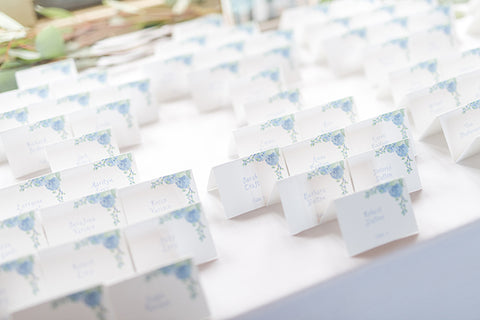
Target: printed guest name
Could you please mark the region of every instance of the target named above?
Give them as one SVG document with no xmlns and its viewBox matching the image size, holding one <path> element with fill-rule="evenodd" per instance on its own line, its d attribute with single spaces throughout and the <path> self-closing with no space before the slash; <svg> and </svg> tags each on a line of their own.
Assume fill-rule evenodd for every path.
<svg viewBox="0 0 480 320">
<path fill-rule="evenodd" d="M 392 177 L 392 172 L 391 174 L 392 169 L 391 165 L 389 165 L 387 166 L 375 169 L 373 169 L 373 172 L 377 182 L 380 182 L 388 180 Z"/>
<path fill-rule="evenodd" d="M 17 212 L 20 213 L 21 213 L 32 210 L 39 209 L 42 207 L 43 202 L 44 201 L 40 199 L 40 200 L 27 201 L 27 202 L 21 204 L 17 204 Z"/>
<path fill-rule="evenodd" d="M 94 181 L 92 184 L 92 188 L 97 192 L 101 192 L 107 190 L 113 182 L 113 178 L 107 178 L 98 181 Z"/>
<path fill-rule="evenodd" d="M 325 201 L 326 197 L 326 190 L 324 189 L 317 189 L 319 190 L 314 190 L 310 192 L 304 193 L 303 197 L 309 207 L 320 202 L 321 202 Z"/>
<path fill-rule="evenodd" d="M 158 294 L 148 295 L 145 298 L 145 309 L 149 312 L 153 312 L 156 310 L 164 308 L 170 305 L 170 301 L 168 299 L 165 295 L 161 293 L 156 293 Z"/>
<path fill-rule="evenodd" d="M 163 198 L 159 200 L 152 200 L 151 199 L 149 208 L 150 212 L 155 214 L 160 213 L 171 211 L 173 208 L 171 204 L 169 202 L 167 198 Z"/>
<path fill-rule="evenodd" d="M 260 182 L 259 182 L 257 174 L 252 175 L 254 176 L 247 177 L 243 177 L 243 186 L 245 191 L 253 190 L 258 188 L 259 186 L 260 188 Z"/>
<path fill-rule="evenodd" d="M 78 279 L 82 279 L 91 277 L 95 274 L 94 265 L 94 261 L 95 260 L 91 259 L 85 262 L 77 263 L 72 264 L 72 267 Z"/>
<path fill-rule="evenodd" d="M 47 139 L 44 137 L 31 141 L 27 142 L 27 146 L 28 148 L 30 153 L 35 153 L 43 149 L 45 146 L 47 142 Z"/>
<path fill-rule="evenodd" d="M 94 232 L 96 228 L 95 229 L 95 225 L 96 219 L 93 217 L 79 217 L 81 218 L 69 222 L 69 227 L 72 231 L 73 233 L 77 235 L 81 235 Z"/>
<path fill-rule="evenodd" d="M 379 208 L 367 210 L 363 212 L 363 215 L 365 219 L 365 227 L 369 227 L 380 222 L 384 220 L 384 217 L 382 207 L 377 207 Z"/>
<path fill-rule="evenodd" d="M 10 244 L 12 243 L 1 243 L 0 246 L 0 257 L 2 261 L 4 261 L 9 258 L 16 254 L 17 250 Z"/>
</svg>

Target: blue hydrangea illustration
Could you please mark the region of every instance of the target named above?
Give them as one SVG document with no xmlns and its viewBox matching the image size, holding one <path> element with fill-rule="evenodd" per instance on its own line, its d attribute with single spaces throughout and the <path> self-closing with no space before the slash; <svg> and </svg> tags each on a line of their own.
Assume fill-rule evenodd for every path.
<svg viewBox="0 0 480 320">
<path fill-rule="evenodd" d="M 17 96 L 20 97 L 31 95 L 40 97 L 43 100 L 47 98 L 49 94 L 49 86 L 47 85 L 37 86 L 39 87 L 30 88 L 26 89 L 19 92 L 18 92 Z"/>
<path fill-rule="evenodd" d="M 115 190 L 105 191 L 100 193 L 89 195 L 78 200 L 74 202 L 73 207 L 76 209 L 86 205 L 99 205 L 107 210 L 110 215 L 115 226 L 117 226 L 120 222 L 119 213 L 120 215 L 120 210 L 117 206 L 116 200 L 117 198 L 117 194 Z"/>
<path fill-rule="evenodd" d="M 106 309 L 103 305 L 103 290 L 101 286 L 98 286 L 93 288 L 78 292 L 69 295 L 52 301 L 51 304 L 52 308 L 55 309 L 59 308 L 64 305 L 72 303 L 82 303 L 94 312 L 97 319 L 100 320 L 106 320 Z"/>
<path fill-rule="evenodd" d="M 192 204 L 198 201 L 198 197 L 196 194 L 196 189 L 193 179 L 192 174 L 190 170 L 184 171 L 174 174 L 162 177 L 156 179 L 151 182 L 151 189 L 154 189 L 161 185 L 169 185 L 174 184 L 185 193 L 185 196 L 189 204 Z"/>
<path fill-rule="evenodd" d="M 451 94 L 454 98 L 456 103 L 456 106 L 460 106 L 461 102 L 460 101 L 460 97 L 457 91 L 457 82 L 456 78 L 452 78 L 447 80 L 439 82 L 430 88 L 429 91 L 430 93 L 434 92 L 438 90 L 445 90 Z"/>
<path fill-rule="evenodd" d="M 0 120 L 10 119 L 14 119 L 17 122 L 21 124 L 26 124 L 28 121 L 28 108 L 24 107 L 26 108 L 21 108 L 6 112 L 0 114 Z"/>
<path fill-rule="evenodd" d="M 346 98 L 345 98 L 333 101 L 326 104 L 321 107 L 322 111 L 322 112 L 326 112 L 328 110 L 335 109 L 339 109 L 346 113 L 348 115 L 351 122 L 352 123 L 356 122 L 356 114 L 353 107 L 354 103 L 353 101 L 353 97 L 348 97 Z"/>
<path fill-rule="evenodd" d="M 55 196 L 58 202 L 63 202 L 63 197 L 65 193 L 61 189 L 61 177 L 59 172 L 28 180 L 24 183 L 19 184 L 19 191 L 22 192 L 28 189 L 36 187 L 44 187 L 48 190 L 52 192 Z"/>
<path fill-rule="evenodd" d="M 76 103 L 82 107 L 85 107 L 89 105 L 90 101 L 90 93 L 88 92 L 82 92 L 84 93 L 80 93 L 71 95 L 61 98 L 57 100 L 57 104 L 70 103 Z"/>
<path fill-rule="evenodd" d="M 327 143 L 331 142 L 334 145 L 339 149 L 345 159 L 348 157 L 348 153 L 349 149 L 346 145 L 345 142 L 345 133 L 344 129 L 339 129 L 341 130 L 338 130 L 323 134 L 316 137 L 310 140 L 310 146 L 312 147 L 318 144 Z"/>
<path fill-rule="evenodd" d="M 31 288 L 34 295 L 38 295 L 37 294 L 39 290 L 38 286 L 38 282 L 39 278 L 35 273 L 34 260 L 34 256 L 27 256 L 29 257 L 24 257 L 16 260 L 1 264 L 0 267 L 0 273 L 15 272 L 19 275 L 23 277 L 29 284 Z"/>
<path fill-rule="evenodd" d="M 354 29 L 349 31 L 341 36 L 344 38 L 345 38 L 349 36 L 354 36 L 358 37 L 362 39 L 366 39 L 367 35 L 367 29 L 365 28 L 357 28 L 359 29 Z"/>
<path fill-rule="evenodd" d="M 141 79 L 143 80 L 139 80 L 123 84 L 117 87 L 120 91 L 124 90 L 126 88 L 135 89 L 142 94 L 145 98 L 148 106 L 152 106 L 152 99 L 150 89 L 150 80 L 148 79 Z M 130 110 L 130 106 L 125 103 L 121 103 L 118 107 L 118 111 L 124 116 L 128 114 Z"/>
<path fill-rule="evenodd" d="M 438 82 L 439 76 L 438 69 L 437 71 L 438 66 L 438 62 L 437 59 L 431 59 L 429 60 L 423 61 L 417 64 L 410 68 L 411 71 L 414 71 L 418 69 L 423 70 L 425 70 L 432 74 L 434 77 L 435 82 Z"/>
<path fill-rule="evenodd" d="M 374 126 L 378 125 L 383 122 L 390 122 L 390 121 L 400 130 L 402 137 L 402 139 L 408 139 L 408 127 L 404 120 L 405 116 L 405 112 L 404 109 L 400 109 L 395 111 L 383 114 L 377 117 L 372 120 L 372 125 Z"/>
<path fill-rule="evenodd" d="M 239 52 L 243 52 L 245 43 L 243 42 L 245 41 L 240 41 L 236 42 L 228 43 L 220 47 L 219 48 L 220 52 L 222 50 L 228 49 L 232 49 L 235 50 Z"/>
<path fill-rule="evenodd" d="M 106 111 L 115 111 L 119 113 L 125 120 L 127 124 L 128 128 L 132 128 L 134 125 L 134 121 L 132 113 L 130 111 L 130 101 L 128 100 L 121 100 L 123 101 L 119 101 L 111 103 L 98 107 L 97 106 L 96 113 L 98 114 L 102 113 Z"/>
<path fill-rule="evenodd" d="M 107 71 L 105 70 L 96 70 L 93 72 L 87 72 L 89 73 L 79 75 L 78 78 L 79 82 L 85 81 L 85 79 L 91 79 L 95 80 L 100 83 L 103 84 L 107 82 Z"/>
<path fill-rule="evenodd" d="M 189 290 L 191 299 L 195 299 L 197 296 L 198 288 L 198 284 L 196 280 L 192 276 L 193 267 L 192 262 L 190 259 L 163 267 L 157 270 L 151 272 L 145 275 L 145 281 L 148 282 L 154 281 L 156 279 L 163 276 L 173 276 L 187 285 L 187 289 Z"/>
<path fill-rule="evenodd" d="M 276 94 L 269 98 L 269 103 L 279 100 L 287 100 L 291 103 L 298 106 L 300 103 L 300 94 L 299 89 L 296 89 L 292 90 L 282 91 Z"/>
<path fill-rule="evenodd" d="M 136 173 L 133 167 L 133 159 L 131 153 L 127 153 L 109 158 L 103 159 L 93 164 L 93 170 L 96 171 L 102 168 L 107 167 L 117 167 L 127 178 L 130 184 L 134 184 L 135 182 Z"/>
<path fill-rule="evenodd" d="M 276 127 L 280 127 L 289 133 L 290 137 L 292 143 L 297 141 L 297 133 L 295 129 L 295 117 L 293 114 L 289 115 L 278 118 L 273 119 L 266 122 L 260 125 L 260 129 L 264 132 L 267 128 Z"/>
<path fill-rule="evenodd" d="M 403 140 L 398 142 L 397 142 L 383 146 L 375 150 L 375 157 L 379 157 L 384 154 L 387 153 L 393 154 L 394 153 L 403 160 L 406 170 L 407 174 L 409 174 L 413 171 L 412 164 L 413 161 L 409 154 L 409 140 Z"/>
<path fill-rule="evenodd" d="M 307 173 L 307 179 L 310 180 L 315 178 L 315 177 L 328 175 L 338 183 L 343 196 L 348 193 L 347 185 L 349 184 L 344 174 L 345 170 L 344 160 L 339 162 L 333 163 L 325 166 L 319 167 L 314 170 Z"/>
<path fill-rule="evenodd" d="M 251 77 L 251 80 L 256 80 L 261 78 L 265 79 L 269 79 L 273 82 L 274 82 L 278 83 L 280 80 L 280 72 L 279 68 L 274 68 L 272 69 L 267 69 L 260 72 Z"/>
<path fill-rule="evenodd" d="M 68 138 L 69 134 L 65 129 L 65 120 L 64 116 L 59 116 L 61 117 L 50 118 L 52 119 L 43 120 L 29 126 L 29 131 L 34 131 L 40 128 L 50 128 L 56 132 L 57 132 L 59 136 L 63 139 L 64 139 Z"/>
<path fill-rule="evenodd" d="M 185 65 L 190 66 L 192 65 L 193 56 L 192 54 L 189 54 L 185 55 L 179 55 L 165 60 L 164 63 L 168 64 L 173 63 L 181 63 Z"/>
<path fill-rule="evenodd" d="M 281 47 L 273 49 L 265 53 L 264 55 L 267 56 L 275 55 L 280 56 L 286 59 L 290 59 L 292 51 L 290 46 L 285 46 L 287 47 Z"/>
<path fill-rule="evenodd" d="M 280 161 L 280 152 L 278 148 L 273 149 L 258 153 L 249 156 L 249 157 L 242 159 L 242 166 L 246 166 L 251 163 L 257 162 L 262 163 L 260 162 L 264 162 L 267 164 L 273 169 L 276 176 L 277 180 L 283 179 L 283 173 L 286 169 L 281 166 Z"/>
<path fill-rule="evenodd" d="M 403 179 L 399 179 L 382 184 L 378 185 L 364 192 L 365 198 L 369 198 L 377 194 L 384 194 L 387 192 L 397 202 L 400 207 L 402 215 L 405 215 L 408 211 L 406 206 L 408 201 L 403 195 L 404 185 Z"/>
<path fill-rule="evenodd" d="M 238 68 L 239 62 L 237 61 L 233 62 L 230 62 L 222 63 L 210 69 L 211 72 L 213 72 L 221 70 L 226 70 L 232 73 L 237 74 L 238 72 Z"/>
<path fill-rule="evenodd" d="M 124 260 L 124 256 L 125 254 L 119 245 L 120 243 L 120 230 L 115 230 L 113 231 L 107 232 L 88 237 L 75 243 L 75 249 L 79 250 L 84 247 L 91 245 L 98 246 L 96 245 L 101 245 L 114 255 L 114 257 L 117 262 L 117 267 L 121 268 L 125 265 Z"/>
<path fill-rule="evenodd" d="M 463 107 L 462 108 L 462 113 L 464 114 L 468 111 L 476 110 L 480 109 L 480 100 L 477 100 L 468 104 Z"/>
</svg>

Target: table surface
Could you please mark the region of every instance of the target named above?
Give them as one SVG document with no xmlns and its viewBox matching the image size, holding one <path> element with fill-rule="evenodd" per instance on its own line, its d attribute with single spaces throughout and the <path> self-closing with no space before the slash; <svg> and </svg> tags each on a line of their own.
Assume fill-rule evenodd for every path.
<svg viewBox="0 0 480 320">
<path fill-rule="evenodd" d="M 225 109 L 208 113 L 199 113 L 190 99 L 160 105 L 160 121 L 142 128 L 143 144 L 125 151 L 132 151 L 136 159 L 140 180 L 145 180 L 185 169 L 192 168 L 218 254 L 218 259 L 200 266 L 201 282 L 214 319 L 223 319 L 233 317 L 367 264 L 379 257 L 398 252 L 400 248 L 407 248 L 469 223 L 480 217 L 477 200 L 480 193 L 480 156 L 473 157 L 459 164 L 452 162 L 445 140 L 441 134 L 431 137 L 424 141 L 415 141 L 418 153 L 416 158 L 423 189 L 411 195 L 413 207 L 418 224 L 419 234 L 375 249 L 352 258 L 348 256 L 337 221 L 318 226 L 295 236 L 289 234 L 280 204 L 262 208 L 229 220 L 225 218 L 222 205 L 216 192 L 208 193 L 206 187 L 211 167 L 229 160 L 228 155 L 232 131 L 237 125 L 232 109 Z M 395 109 L 392 100 L 378 100 L 374 91 L 361 73 L 340 78 L 336 77 L 326 66 L 309 66 L 302 67 L 303 93 L 308 106 L 314 106 L 336 99 L 352 95 L 356 102 L 360 120 L 368 118 Z M 458 22 L 458 32 L 462 42 L 461 49 L 471 48 L 480 42 L 466 35 L 465 31 L 470 21 L 466 18 Z M 0 169 L 0 188 L 12 184 L 15 180 L 7 164 L 1 164 Z"/>
</svg>

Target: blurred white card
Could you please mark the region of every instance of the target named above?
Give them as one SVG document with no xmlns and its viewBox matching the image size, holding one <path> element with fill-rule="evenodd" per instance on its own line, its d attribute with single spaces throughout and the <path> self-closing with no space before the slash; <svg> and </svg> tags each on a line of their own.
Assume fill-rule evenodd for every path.
<svg viewBox="0 0 480 320">
<path fill-rule="evenodd" d="M 335 218 L 335 214 L 331 205 L 333 200 L 354 191 L 350 179 L 350 175 L 344 161 L 334 163 L 320 167 L 312 171 L 301 173 L 297 175 L 291 176 L 278 182 L 277 186 L 280 196 L 285 216 L 291 233 L 295 234 Z"/>
<path fill-rule="evenodd" d="M 353 183 L 355 190 L 363 190 L 374 186 L 380 183 L 389 181 L 396 178 L 403 178 L 406 188 L 409 193 L 420 190 L 422 188 L 415 160 L 415 156 L 410 146 L 410 140 L 401 140 L 352 157 L 348 158 L 348 163 Z"/>
<path fill-rule="evenodd" d="M 200 201 L 192 170 L 187 170 L 147 181 L 123 188 L 119 190 L 119 195 L 122 200 L 123 206 L 127 220 L 129 224 L 135 223 L 144 220 L 182 208 Z"/>
<path fill-rule="evenodd" d="M 132 224 L 125 228 L 125 233 L 134 265 L 137 272 L 141 272 L 149 270 L 155 267 L 186 256 L 192 257 L 195 264 L 201 264 L 212 260 L 216 258 L 216 251 L 201 204 L 197 203 L 168 213 L 163 214 L 136 224 Z M 154 256 L 151 252 L 155 252 Z"/>
<path fill-rule="evenodd" d="M 398 179 L 385 183 L 380 184 L 372 188 L 349 195 L 335 200 L 335 207 L 339 224 L 349 255 L 353 256 L 390 242 L 419 233 L 417 227 L 408 192 L 402 179 Z"/>
<path fill-rule="evenodd" d="M 119 154 L 118 146 L 114 138 L 111 133 L 111 129 L 107 129 L 87 134 L 76 138 L 66 140 L 46 146 L 46 154 L 50 167 L 52 171 L 59 171 L 74 167 L 79 166 L 105 158 L 117 155 Z"/>
<path fill-rule="evenodd" d="M 179 261 L 173 264 L 169 264 L 151 271 L 137 275 L 126 280 L 106 287 L 107 293 L 112 303 L 117 320 L 122 320 L 140 319 L 147 320 L 170 319 L 184 320 L 195 319 L 208 319 L 210 314 L 199 280 L 197 270 L 191 259 Z"/>
<path fill-rule="evenodd" d="M 151 83 L 151 81 L 147 78 L 142 79 L 122 84 L 117 86 L 120 96 L 126 97 L 130 102 L 132 108 L 132 112 L 140 125 L 154 122 L 158 120 L 158 110 L 156 100 Z"/>
<path fill-rule="evenodd" d="M 32 87 L 40 84 L 44 84 L 71 79 L 75 79 L 77 72 L 74 60 L 72 59 L 68 59 L 29 68 L 15 72 L 15 76 L 18 87 L 21 89 Z"/>
<path fill-rule="evenodd" d="M 52 246 L 78 240 L 95 234 L 122 227 L 127 224 L 123 211 L 122 204 L 115 189 L 93 194 L 74 200 L 66 202 L 40 210 L 40 214 L 42 219 L 42 223 L 49 245 Z"/>
<path fill-rule="evenodd" d="M 275 182 L 288 176 L 288 172 L 283 157 L 278 149 L 272 149 L 258 153 L 214 167 L 211 172 L 209 182 L 209 190 L 218 188 L 227 218 L 231 218 L 236 216 L 279 201 L 278 194 L 273 193 Z"/>
<path fill-rule="evenodd" d="M 32 87 L 32 88 L 13 90 L 1 93 L 0 94 L 0 112 L 4 112 L 23 107 L 36 103 L 55 98 L 51 91 L 49 85 L 42 85 L 40 86 Z"/>
<path fill-rule="evenodd" d="M 128 250 L 124 235 L 119 229 L 110 231 L 94 235 L 79 241 L 69 243 L 58 246 L 53 246 L 39 252 L 39 255 L 46 282 L 49 287 L 50 295 L 56 295 L 77 290 L 100 283 L 110 283 L 125 278 L 134 273 L 133 267 Z"/>
</svg>

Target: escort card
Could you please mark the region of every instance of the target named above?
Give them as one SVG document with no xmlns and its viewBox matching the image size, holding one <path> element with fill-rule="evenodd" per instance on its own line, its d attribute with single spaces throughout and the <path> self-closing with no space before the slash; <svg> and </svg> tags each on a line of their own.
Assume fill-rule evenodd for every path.
<svg viewBox="0 0 480 320">
<path fill-rule="evenodd" d="M 19 257 L 27 255 L 47 246 L 47 243 L 39 216 L 33 210 L 14 217 L 1 221 L 0 222 L 0 263 Z"/>
<path fill-rule="evenodd" d="M 295 234 L 335 218 L 334 212 L 331 206 L 332 200 L 352 192 L 353 190 L 348 169 L 343 161 L 341 161 L 318 168 L 314 170 L 289 177 L 278 182 L 277 186 L 280 196 L 286 220 L 291 233 Z"/>
<path fill-rule="evenodd" d="M 194 319 L 208 319 L 210 313 L 198 277 L 198 273 L 191 259 L 187 259 L 136 276 L 124 281 L 106 287 L 107 294 L 111 301 L 117 320 L 128 320 L 137 318 L 146 320 L 169 319 L 177 319 L 181 320 Z"/>
<path fill-rule="evenodd" d="M 227 218 L 232 218 L 236 216 L 276 202 L 278 201 L 278 195 L 273 192 L 273 188 L 276 182 L 288 176 L 287 169 L 279 149 L 273 149 L 258 153 L 214 167 L 211 172 L 209 182 L 209 190 L 218 188 L 221 200 L 223 204 Z"/>
<path fill-rule="evenodd" d="M 117 228 L 123 227 L 126 223 L 121 202 L 116 190 L 111 190 L 89 195 L 85 197 L 71 201 L 66 202 L 50 207 L 41 210 L 42 224 L 50 246 L 58 245 L 64 243 L 78 240 L 96 234 Z"/>
<path fill-rule="evenodd" d="M 37 255 L 30 255 L 5 262 L 0 264 L 0 317 L 5 320 L 9 318 L 9 314 L 14 311 L 35 303 L 44 297 L 45 291 L 49 289 L 43 275 L 39 260 Z"/>
<path fill-rule="evenodd" d="M 76 138 L 66 140 L 46 146 L 45 151 L 51 170 L 55 172 L 82 165 L 109 157 L 114 156 L 119 154 L 118 146 L 111 132 L 111 129 L 108 129 L 86 134 Z"/>
<path fill-rule="evenodd" d="M 402 140 L 408 139 L 412 142 L 408 119 L 403 108 L 395 111 L 383 114 L 373 118 L 356 123 L 345 128 L 345 139 L 350 151 L 349 155 L 353 155 L 365 152 L 379 147 L 384 145 Z"/>
<path fill-rule="evenodd" d="M 60 116 L 10 130 L 2 133 L 0 137 L 2 141 L 10 167 L 15 177 L 23 176 L 49 168 L 45 153 L 45 146 L 50 143 L 61 141 L 72 137 L 71 130 L 69 124 L 63 116 Z"/>
<path fill-rule="evenodd" d="M 192 171 L 187 170 L 147 181 L 123 188 L 119 190 L 119 195 L 122 200 L 123 206 L 128 223 L 130 224 L 155 217 L 187 206 L 195 203 L 200 202 Z"/>
<path fill-rule="evenodd" d="M 56 298 L 27 308 L 13 313 L 11 317 L 12 320 L 46 319 L 53 320 L 61 320 L 65 319 L 80 320 L 115 320 L 108 299 L 105 294 L 105 289 L 101 286 L 94 286 L 89 288 Z"/>
<path fill-rule="evenodd" d="M 311 139 L 301 141 L 282 148 L 282 152 L 290 175 L 295 175 L 316 169 L 316 168 L 348 158 L 349 149 L 345 142 L 345 130 L 343 129 L 338 130 L 323 134 Z"/>
<path fill-rule="evenodd" d="M 67 59 L 56 62 L 45 64 L 38 66 L 32 67 L 15 72 L 15 76 L 18 87 L 21 89 L 27 88 L 35 86 L 39 84 L 56 82 L 64 80 L 73 79 L 77 76 L 77 72 L 74 60 L 72 59 Z"/>
<path fill-rule="evenodd" d="M 440 120 L 444 135 L 453 160 L 458 162 L 480 152 L 480 100 L 477 100 L 464 106 L 455 109 L 440 116 Z"/>
<path fill-rule="evenodd" d="M 355 190 L 361 190 L 369 188 L 383 182 L 389 181 L 395 178 L 403 177 L 405 187 L 409 193 L 422 189 L 413 151 L 410 147 L 410 140 L 402 140 L 397 142 L 389 144 L 361 154 L 348 158 L 348 163 Z"/>
<path fill-rule="evenodd" d="M 388 182 L 380 184 L 372 188 L 349 195 L 338 199 L 334 201 L 338 220 L 342 235 L 345 241 L 348 253 L 353 256 L 390 242 L 419 233 L 417 227 L 409 196 L 402 178 Z"/>
<path fill-rule="evenodd" d="M 189 256 L 193 258 L 194 263 L 199 264 L 207 262 L 216 258 L 216 251 L 201 204 L 197 203 L 186 207 L 157 216 L 136 224 L 130 225 L 125 229 L 125 233 L 134 265 L 137 272 L 144 272 L 166 262 L 178 259 L 185 256 Z M 155 252 L 154 256 L 151 252 Z"/>
<path fill-rule="evenodd" d="M 476 71 L 465 73 L 457 77 L 439 82 L 433 86 L 417 91 L 406 96 L 402 104 L 407 106 L 412 119 L 413 125 L 420 138 L 423 138 L 441 131 L 441 125 L 438 116 L 455 108 L 473 101 L 480 98 L 480 69 Z"/>
<path fill-rule="evenodd" d="M 111 127 L 112 133 L 115 137 L 120 148 L 136 145 L 142 142 L 138 123 L 131 109 L 130 100 L 123 100 L 103 105 L 95 108 L 91 108 L 70 114 L 69 117 L 74 135 L 77 136 L 82 135 Z"/>
<path fill-rule="evenodd" d="M 124 235 L 118 230 L 114 230 L 108 232 L 102 233 L 74 242 L 48 248 L 39 252 L 39 255 L 46 282 L 48 284 L 51 295 L 56 295 L 77 290 L 100 283 L 110 283 L 126 277 L 133 274 L 134 272 Z"/>
</svg>

